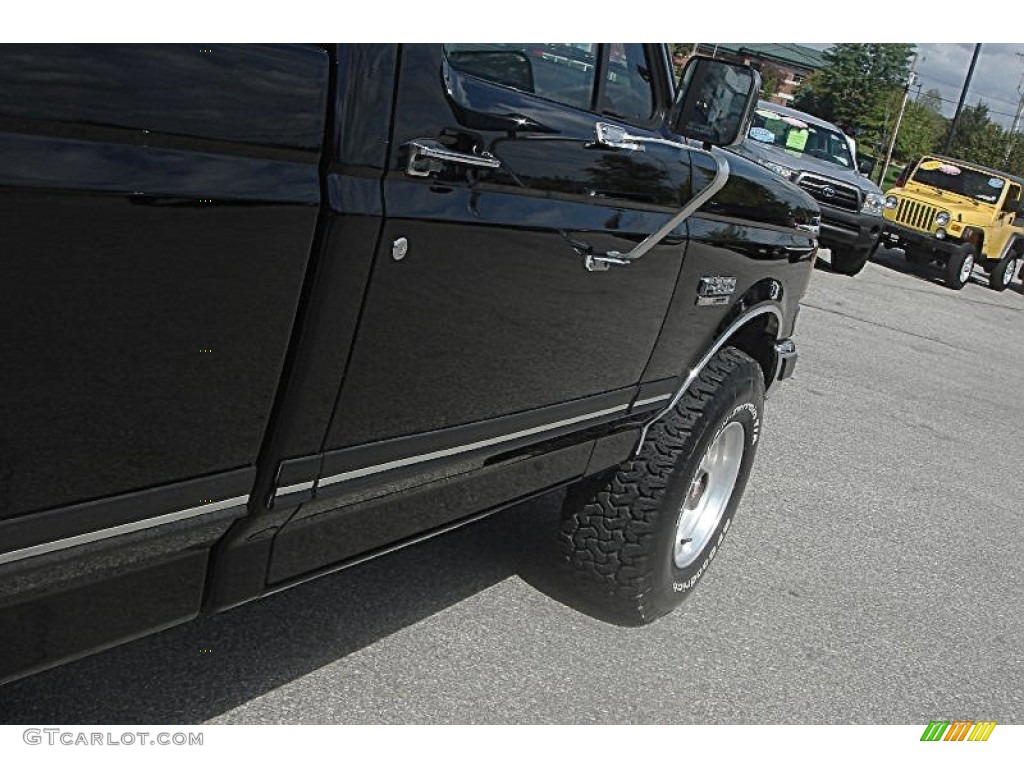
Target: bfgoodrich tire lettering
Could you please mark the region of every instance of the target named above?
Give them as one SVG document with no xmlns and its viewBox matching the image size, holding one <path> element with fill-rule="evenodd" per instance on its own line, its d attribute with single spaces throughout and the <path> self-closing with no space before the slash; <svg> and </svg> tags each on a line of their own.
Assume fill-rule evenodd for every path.
<svg viewBox="0 0 1024 768">
<path fill-rule="evenodd" d="M 727 346 L 710 361 L 674 409 L 650 428 L 638 456 L 621 465 L 581 498 L 570 492 L 566 504 L 560 536 L 562 560 L 570 566 L 576 595 L 597 614 L 617 623 L 633 625 L 649 623 L 677 607 L 696 587 L 723 545 L 750 472 L 760 432 L 764 398 L 764 383 L 759 365 L 745 353 Z M 699 505 L 698 492 L 715 481 L 702 478 L 710 450 L 724 442 L 716 439 L 726 434 L 737 435 L 742 431 L 742 450 L 733 482 L 720 510 L 702 527 L 679 523 Z M 681 555 L 677 550 L 677 531 L 698 531 L 692 535 L 700 544 L 699 549 Z"/>
</svg>

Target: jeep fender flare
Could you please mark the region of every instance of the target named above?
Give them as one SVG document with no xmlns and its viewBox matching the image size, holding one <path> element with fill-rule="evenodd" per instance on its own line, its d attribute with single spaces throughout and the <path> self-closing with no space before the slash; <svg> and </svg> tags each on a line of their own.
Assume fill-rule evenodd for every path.
<svg viewBox="0 0 1024 768">
<path fill-rule="evenodd" d="M 1018 254 L 1018 258 L 1024 257 L 1024 233 L 1015 233 L 1008 238 L 1007 242 L 999 255 L 993 261 L 999 261 L 1009 255 L 1012 250 Z"/>
<path fill-rule="evenodd" d="M 979 258 L 983 258 L 983 248 L 985 240 L 985 235 L 984 230 L 976 227 L 967 226 L 963 231 L 961 237 L 961 241 L 970 243 L 974 245 Z"/>
</svg>

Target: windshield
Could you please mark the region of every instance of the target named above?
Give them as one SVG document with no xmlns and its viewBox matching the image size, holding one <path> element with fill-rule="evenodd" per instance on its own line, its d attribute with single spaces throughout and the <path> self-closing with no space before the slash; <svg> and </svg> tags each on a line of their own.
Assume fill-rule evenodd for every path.
<svg viewBox="0 0 1024 768">
<path fill-rule="evenodd" d="M 925 159 L 918 166 L 911 178 L 915 182 L 991 204 L 996 203 L 1006 183 L 1003 178 L 945 161 L 934 159 Z"/>
<path fill-rule="evenodd" d="M 779 147 L 796 156 L 809 156 L 851 169 L 854 165 L 847 140 L 843 134 L 825 127 L 774 112 L 764 107 L 755 111 L 753 123 L 748 135 L 753 140 Z"/>
</svg>

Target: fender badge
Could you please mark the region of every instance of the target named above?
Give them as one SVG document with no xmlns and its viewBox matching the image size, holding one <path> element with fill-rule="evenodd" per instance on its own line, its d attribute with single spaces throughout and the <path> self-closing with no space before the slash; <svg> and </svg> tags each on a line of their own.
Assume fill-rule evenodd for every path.
<svg viewBox="0 0 1024 768">
<path fill-rule="evenodd" d="M 728 303 L 729 297 L 735 292 L 737 279 L 733 277 L 719 276 L 706 276 L 699 279 L 697 290 L 697 306 L 706 306 L 722 305 Z"/>
</svg>

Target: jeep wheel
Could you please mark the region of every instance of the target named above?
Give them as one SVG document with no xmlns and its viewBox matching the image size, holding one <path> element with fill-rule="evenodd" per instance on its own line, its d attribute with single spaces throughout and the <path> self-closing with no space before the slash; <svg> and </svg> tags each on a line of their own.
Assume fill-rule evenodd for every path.
<svg viewBox="0 0 1024 768">
<path fill-rule="evenodd" d="M 1011 283 L 1018 263 L 1016 254 L 1012 253 L 998 261 L 991 271 L 989 277 L 989 285 L 993 290 L 1001 292 L 1005 290 Z"/>
<path fill-rule="evenodd" d="M 742 495 L 755 454 L 764 399 L 764 383 L 759 365 L 743 352 L 727 346 L 709 362 L 676 406 L 650 428 L 638 455 L 608 473 L 591 489 L 568 494 L 559 538 L 562 560 L 569 565 L 575 593 L 596 615 L 616 623 L 632 625 L 647 624 L 675 609 L 693 590 L 720 548 Z"/>
<path fill-rule="evenodd" d="M 849 276 L 853 276 L 859 273 L 863 268 L 867 262 L 872 251 L 869 249 L 859 251 L 849 250 L 839 250 L 833 249 L 831 253 L 831 266 L 832 270 L 838 273 Z"/>
<path fill-rule="evenodd" d="M 976 258 L 976 252 L 974 246 L 969 243 L 964 243 L 948 257 L 945 267 L 945 281 L 948 286 L 959 291 L 968 281 L 972 273 Z"/>
</svg>

